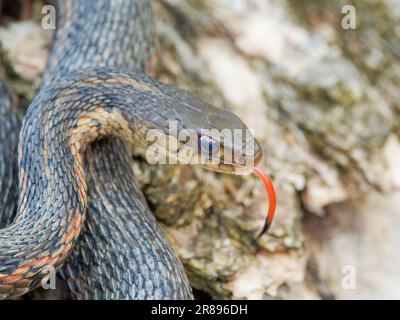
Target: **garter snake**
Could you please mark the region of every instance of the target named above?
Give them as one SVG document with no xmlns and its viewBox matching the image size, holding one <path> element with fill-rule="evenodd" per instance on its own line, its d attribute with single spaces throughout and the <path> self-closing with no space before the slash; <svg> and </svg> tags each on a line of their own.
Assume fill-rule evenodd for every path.
<svg viewBox="0 0 400 320">
<path fill-rule="evenodd" d="M 231 112 L 221 110 L 183 90 L 160 83 L 145 74 L 153 60 L 154 46 L 152 12 L 146 0 L 77 0 L 57 2 L 57 27 L 41 89 L 28 109 L 22 124 L 18 147 L 18 204 L 16 216 L 12 223 L 0 230 L 0 298 L 10 298 L 24 294 L 37 287 L 49 268 L 59 269 L 73 298 L 88 299 L 192 299 L 191 289 L 182 267 L 148 207 L 134 177 L 130 163 L 130 147 L 145 149 L 150 146 L 145 133 L 150 129 L 158 129 L 168 135 L 167 126 L 170 121 L 177 121 L 179 130 L 188 129 L 194 130 L 201 140 L 203 136 L 201 129 L 233 129 L 247 130 L 245 124 Z M 204 164 L 205 169 L 242 175 L 252 170 L 248 155 L 230 161 L 220 156 L 218 164 Z M 224 150 L 245 150 L 250 141 L 243 138 L 240 142 L 218 141 Z M 251 158 L 256 165 L 261 160 L 261 147 L 252 137 L 253 146 Z"/>
</svg>

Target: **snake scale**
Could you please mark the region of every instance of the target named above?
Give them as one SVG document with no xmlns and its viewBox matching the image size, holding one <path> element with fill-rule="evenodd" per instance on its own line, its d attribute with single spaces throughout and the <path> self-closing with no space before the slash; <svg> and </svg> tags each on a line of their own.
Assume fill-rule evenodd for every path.
<svg viewBox="0 0 400 320">
<path fill-rule="evenodd" d="M 0 221 L 3 227 L 0 231 L 0 298 L 6 299 L 22 295 L 39 286 L 49 267 L 55 267 L 64 280 L 73 299 L 189 299 L 193 297 L 189 282 L 180 263 L 148 207 L 134 176 L 131 165 L 131 147 L 145 150 L 150 144 L 146 139 L 146 131 L 155 128 L 166 132 L 169 120 L 177 121 L 179 130 L 190 128 L 201 134 L 202 128 L 247 130 L 245 124 L 234 114 L 219 109 L 185 91 L 159 82 L 146 75 L 154 59 L 154 30 L 150 5 L 146 0 L 71 0 L 57 2 L 57 28 L 41 88 L 25 115 L 18 140 L 19 123 L 12 106 L 12 101 L 5 86 L 0 87 L 0 183 Z M 247 159 L 245 154 L 237 163 L 222 158 L 219 165 L 203 165 L 207 169 L 236 174 L 241 174 L 249 171 Z M 18 197 L 15 191 L 14 157 L 18 143 Z M 220 141 L 225 149 L 245 148 L 250 141 L 244 140 L 238 145 Z M 261 158 L 261 148 L 254 139 L 253 159 L 257 165 Z M 11 224 L 13 212 L 17 215 Z"/>
</svg>

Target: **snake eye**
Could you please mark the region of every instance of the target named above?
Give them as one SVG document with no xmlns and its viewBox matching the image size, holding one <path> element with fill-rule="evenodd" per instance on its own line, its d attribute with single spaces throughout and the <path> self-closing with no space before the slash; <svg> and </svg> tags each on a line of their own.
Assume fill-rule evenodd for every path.
<svg viewBox="0 0 400 320">
<path fill-rule="evenodd" d="M 202 153 L 208 155 L 214 155 L 218 153 L 219 151 L 219 143 L 211 138 L 207 136 L 201 136 L 199 140 L 200 148 Z"/>
</svg>

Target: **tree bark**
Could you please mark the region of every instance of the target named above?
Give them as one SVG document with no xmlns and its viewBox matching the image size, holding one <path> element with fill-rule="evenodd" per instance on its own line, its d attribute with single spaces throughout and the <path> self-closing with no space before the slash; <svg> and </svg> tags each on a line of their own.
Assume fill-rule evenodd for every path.
<svg viewBox="0 0 400 320">
<path fill-rule="evenodd" d="M 156 75 L 159 80 L 185 88 L 217 105 L 236 112 L 253 131 L 263 147 L 265 155 L 262 166 L 273 176 L 278 196 L 278 206 L 276 218 L 269 233 L 256 240 L 267 209 L 266 195 L 259 180 L 254 177 L 238 177 L 207 172 L 199 168 L 184 166 L 151 166 L 136 157 L 133 165 L 148 200 L 185 267 L 193 286 L 215 298 L 324 298 L 344 297 L 337 286 L 343 265 L 324 267 L 328 260 L 343 253 L 340 245 L 332 245 L 332 237 L 318 237 L 315 232 L 320 228 L 329 233 L 337 222 L 346 227 L 354 214 L 355 225 L 367 221 L 372 227 L 360 230 L 356 228 L 346 231 L 346 239 L 369 238 L 375 221 L 364 217 L 384 215 L 387 222 L 394 217 L 393 210 L 380 206 L 377 212 L 364 207 L 360 209 L 354 202 L 373 192 L 398 204 L 400 198 L 385 196 L 400 186 L 400 171 L 398 165 L 400 152 L 398 116 L 400 112 L 400 43 L 400 6 L 395 0 L 340 1 L 222 0 L 162 0 L 153 2 L 161 52 Z M 13 60 L 13 51 L 28 50 L 22 45 L 4 45 L 5 31 L 12 32 L 13 26 L 0 31 L 0 38 L 15 69 L 21 70 L 13 82 L 19 95 L 28 100 L 32 97 L 31 86 L 20 87 L 21 80 L 32 84 L 32 78 L 24 76 L 24 62 Z M 356 11 L 356 29 L 344 30 L 341 25 L 343 5 L 353 5 Z M 358 254 L 369 255 L 368 246 L 353 248 Z M 331 224 L 323 221 L 336 221 L 333 217 L 345 213 L 347 218 Z M 32 46 L 39 46 L 40 57 L 47 49 L 39 40 Z M 43 39 L 43 32 L 38 28 L 36 37 Z M 362 274 L 364 263 L 357 266 Z M 393 289 L 392 296 L 400 297 Z M 365 296 L 360 291 L 354 295 Z"/>
</svg>

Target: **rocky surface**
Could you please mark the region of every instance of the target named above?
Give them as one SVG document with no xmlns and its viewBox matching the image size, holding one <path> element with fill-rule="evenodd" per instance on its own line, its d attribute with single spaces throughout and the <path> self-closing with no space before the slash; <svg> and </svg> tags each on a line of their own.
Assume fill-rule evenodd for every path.
<svg viewBox="0 0 400 320">
<path fill-rule="evenodd" d="M 263 166 L 274 178 L 279 198 L 276 218 L 270 232 L 257 241 L 256 237 L 267 208 L 266 196 L 261 183 L 254 177 L 235 177 L 207 172 L 198 168 L 182 166 L 151 166 L 135 158 L 134 167 L 150 204 L 183 262 L 194 287 L 214 297 L 231 298 L 367 298 L 400 297 L 399 287 L 400 281 L 395 271 L 400 261 L 394 246 L 400 239 L 395 230 L 398 220 L 399 196 L 390 193 L 400 186 L 399 100 L 400 68 L 400 8 L 396 0 L 328 1 L 236 0 L 162 0 L 153 2 L 161 51 L 157 74 L 158 79 L 187 89 L 219 106 L 233 110 L 252 128 L 264 147 L 265 155 Z M 50 35 L 41 29 L 38 21 L 10 22 L 0 29 L 0 39 L 14 73 L 11 81 L 24 106 L 33 96 L 44 67 Z M 342 6 L 350 3 L 356 7 L 357 24 L 355 31 L 341 28 Z M 356 290 L 344 290 L 342 269 L 348 265 L 355 267 L 358 280 Z"/>
</svg>

